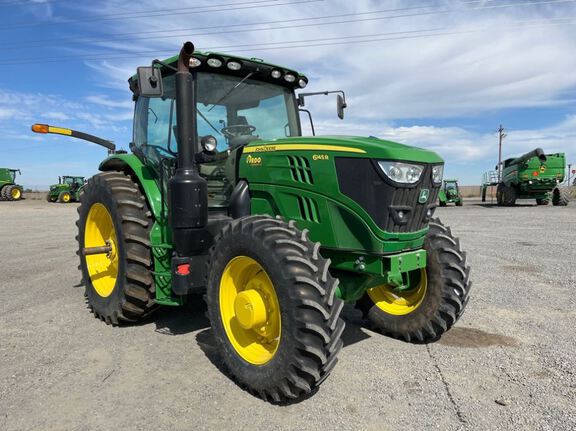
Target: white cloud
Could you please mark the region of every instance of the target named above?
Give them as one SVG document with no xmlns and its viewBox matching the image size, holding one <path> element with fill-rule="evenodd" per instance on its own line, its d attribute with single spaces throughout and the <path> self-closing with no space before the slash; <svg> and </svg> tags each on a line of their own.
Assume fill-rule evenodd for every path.
<svg viewBox="0 0 576 431">
<path fill-rule="evenodd" d="M 504 108 L 552 106 L 564 103 L 564 92 L 576 88 L 576 56 L 566 55 L 576 49 L 576 31 L 573 25 L 537 27 L 531 22 L 538 19 L 576 16 L 576 6 L 563 3 L 554 7 L 522 6 L 481 10 L 476 8 L 499 5 L 492 2 L 476 3 L 467 6 L 458 1 L 448 2 L 456 12 L 414 16 L 418 13 L 439 11 L 433 8 L 383 13 L 370 16 L 411 15 L 401 18 L 281 30 L 226 33 L 225 24 L 254 23 L 379 10 L 406 9 L 407 3 L 399 0 L 383 2 L 366 0 L 354 1 L 332 0 L 288 7 L 273 7 L 197 15 L 176 15 L 122 20 L 99 23 L 99 27 L 112 33 L 128 33 L 139 30 L 154 31 L 189 28 L 191 33 L 205 33 L 191 38 L 198 47 L 247 46 L 229 50 L 252 56 L 261 56 L 273 62 L 295 67 L 311 76 L 311 89 L 344 88 L 347 92 L 357 117 L 378 120 L 449 117 L 478 114 Z M 423 38 L 388 40 L 371 43 L 358 43 L 317 47 L 304 43 L 296 44 L 308 47 L 297 49 L 281 49 L 286 41 L 319 39 L 355 35 L 386 34 L 445 27 L 449 32 L 483 28 L 487 31 Z M 95 45 L 119 53 L 155 51 L 176 53 L 182 38 L 163 38 L 167 33 L 158 33 L 156 38 L 102 42 Z M 98 71 L 115 76 L 119 88 L 126 88 L 126 80 L 134 71 L 136 66 L 147 63 L 156 56 L 151 52 L 140 57 L 89 63 Z M 118 0 L 108 0 L 99 4 L 99 14 L 117 10 Z M 138 10 L 154 10 L 157 4 L 150 0 L 142 0 Z M 264 43 L 281 43 L 278 49 L 259 51 L 257 45 Z M 178 7 L 211 4 L 186 1 L 180 1 Z M 214 25 L 214 30 L 194 31 L 195 27 L 205 28 Z M 527 21 L 524 28 L 518 28 L 517 21 Z"/>
</svg>

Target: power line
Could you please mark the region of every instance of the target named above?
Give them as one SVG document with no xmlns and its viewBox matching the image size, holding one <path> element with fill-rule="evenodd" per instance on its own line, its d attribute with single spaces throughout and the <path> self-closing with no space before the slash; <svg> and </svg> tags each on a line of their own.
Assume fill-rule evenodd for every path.
<svg viewBox="0 0 576 431">
<path fill-rule="evenodd" d="M 26 46 L 32 44 L 36 46 L 39 43 L 47 43 L 69 41 L 80 43 L 95 43 L 119 40 L 135 40 L 148 39 L 148 37 L 144 38 L 123 38 L 125 36 L 171 33 L 180 32 L 187 32 L 193 29 L 189 28 L 181 28 L 183 29 L 160 30 L 141 32 L 116 33 L 111 35 L 111 37 L 97 39 L 93 38 L 78 38 L 70 37 L 64 38 L 42 39 L 20 42 L 15 44 L 3 45 L 0 48 L 5 49 L 15 47 Z M 401 11 L 438 7 L 430 5 L 431 6 L 423 6 L 381 10 L 365 12 L 331 15 L 318 17 L 302 18 L 297 18 L 288 20 L 284 20 L 252 22 L 240 24 L 235 24 L 220 26 L 195 27 L 193 30 L 212 30 L 216 28 L 232 28 L 259 25 L 272 25 L 284 23 L 313 20 L 339 18 L 351 16 L 358 16 Z M 465 4 L 476 3 L 481 3 L 485 0 L 475 0 Z M 386 19 L 392 17 L 380 17 L 376 19 Z M 170 36 L 163 37 L 177 37 L 180 35 Z M 198 33 L 195 35 L 203 35 L 204 33 Z M 114 36 L 121 36 L 122 38 L 118 38 Z M 418 16 L 416 15 L 405 15 L 408 16 Z M 496 0 L 486 0 L 490 2 Z M 313 25 L 323 25 L 321 23 Z M 275 30 L 273 28 L 265 30 Z M 341 23 L 346 23 L 349 21 L 345 21 Z M 219 34 L 222 32 L 214 32 Z"/>
<path fill-rule="evenodd" d="M 49 4 L 65 2 L 70 2 L 70 0 L 46 0 L 43 2 L 37 2 L 23 1 L 25 2 L 20 1 L 16 1 L 0 2 L 0 8 L 8 7 L 10 6 L 14 7 L 23 6 L 43 6 Z"/>
<path fill-rule="evenodd" d="M 117 20 L 176 15 L 187 15 L 218 12 L 225 11 L 249 9 L 306 3 L 314 3 L 323 1 L 325 0 L 307 0 L 291 1 L 280 3 L 281 0 L 254 0 L 250 1 L 229 3 L 221 3 L 213 5 L 181 8 L 159 9 L 154 11 L 132 12 L 119 13 L 115 14 L 91 15 L 75 18 L 71 18 L 50 22 L 18 23 L 14 25 L 7 26 L 3 26 L 0 30 L 8 30 L 17 28 L 30 27 L 49 25 L 59 25 L 84 22 L 108 21 Z M 219 9 L 212 9 L 223 6 L 233 6 Z M 242 7 L 236 7 L 239 5 L 247 5 Z"/>
<path fill-rule="evenodd" d="M 340 24 L 409 17 L 434 14 L 447 13 L 453 10 L 439 10 L 441 11 L 424 12 L 409 14 L 379 17 L 365 18 L 324 23 L 315 23 L 281 26 L 277 26 L 272 29 L 256 29 L 252 28 L 239 30 L 221 30 L 205 33 L 188 33 L 184 35 L 172 35 L 168 37 L 183 37 L 198 36 L 216 34 L 235 33 L 259 31 L 268 31 L 295 28 L 301 28 L 315 26 Z M 58 60 L 79 57 L 76 55 L 70 55 L 66 56 L 55 56 L 39 58 L 37 56 L 25 58 L 5 59 L 1 64 L 26 64 L 29 62 Z M 536 4 L 546 4 L 564 2 L 576 2 L 576 0 L 549 0 L 544 2 L 529 2 L 499 5 L 477 7 L 469 9 L 475 11 L 495 8 L 529 6 Z M 412 9 L 414 8 L 402 8 L 400 9 L 394 9 L 359 13 L 355 14 L 345 14 L 322 17 L 310 18 L 304 18 L 303 20 L 313 20 L 345 16 L 360 16 L 401 10 Z M 236 26 L 247 26 L 273 24 L 298 21 L 302 20 L 285 20 L 256 23 L 237 24 Z M 107 56 L 109 53 L 97 53 L 88 55 L 87 58 L 95 58 L 103 55 Z M 140 51 L 141 54 L 153 53 L 159 51 Z M 475 0 L 467 3 L 482 3 L 482 0 Z M 444 28 L 437 28 L 424 31 L 432 31 L 441 30 Z M 136 38 L 135 40 L 148 39 L 146 38 Z M 109 57 L 112 58 L 122 58 L 119 56 Z M 212 29 L 213 27 L 203 27 Z"/>
<path fill-rule="evenodd" d="M 500 26 L 491 26 L 489 27 L 471 28 L 452 31 L 448 28 L 441 28 L 418 30 L 338 37 L 264 43 L 260 44 L 247 44 L 206 47 L 201 48 L 202 51 L 213 51 L 225 49 L 235 49 L 250 48 L 250 52 L 261 51 L 329 46 L 386 41 L 469 34 L 487 31 L 500 28 Z M 146 55 L 155 56 L 169 56 L 175 52 L 153 51 L 134 52 L 110 56 L 104 53 L 87 56 L 69 56 L 65 58 L 58 57 L 20 61 L 8 61 L 0 62 L 0 65 L 35 64 L 60 62 L 78 60 L 102 60 L 136 58 Z M 576 24 L 576 16 L 564 18 L 552 19 L 516 21 L 520 25 L 508 26 L 507 29 L 518 29 L 559 25 Z M 534 25 L 521 25 L 525 23 L 534 23 L 539 22 Z M 426 32 L 431 34 L 412 34 Z"/>
</svg>

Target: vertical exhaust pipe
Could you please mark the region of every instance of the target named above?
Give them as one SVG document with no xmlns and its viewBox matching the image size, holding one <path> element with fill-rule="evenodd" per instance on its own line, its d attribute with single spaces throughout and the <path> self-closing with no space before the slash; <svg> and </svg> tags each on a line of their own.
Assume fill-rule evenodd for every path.
<svg viewBox="0 0 576 431">
<path fill-rule="evenodd" d="M 196 73 L 192 74 L 189 69 L 189 64 L 191 56 L 194 51 L 194 45 L 190 42 L 185 42 L 179 55 L 176 77 L 177 142 L 178 154 L 178 166 L 173 177 L 169 180 L 168 206 L 169 212 L 169 222 L 172 232 L 172 238 L 177 254 L 181 256 L 190 256 L 201 253 L 204 248 L 204 236 L 203 228 L 207 225 L 208 211 L 207 182 L 199 175 L 198 167 L 195 160 L 195 156 L 198 146 L 196 107 Z"/>
</svg>

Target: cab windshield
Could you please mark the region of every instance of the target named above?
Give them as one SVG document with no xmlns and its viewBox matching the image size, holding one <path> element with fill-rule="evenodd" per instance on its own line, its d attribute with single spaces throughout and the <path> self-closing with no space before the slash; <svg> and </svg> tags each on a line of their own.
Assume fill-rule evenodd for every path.
<svg viewBox="0 0 576 431">
<path fill-rule="evenodd" d="M 199 72 L 196 79 L 197 97 L 197 125 L 199 138 L 209 135 L 216 137 L 218 151 L 224 151 L 254 141 L 301 135 L 297 107 L 293 91 L 281 86 L 252 79 L 248 76 L 238 77 L 219 74 Z M 137 146 L 153 148 L 168 155 L 175 155 L 177 151 L 176 129 L 175 78 L 173 74 L 163 79 L 164 91 L 164 98 L 153 98 L 139 97 L 136 107 L 134 130 L 134 142 Z"/>
</svg>

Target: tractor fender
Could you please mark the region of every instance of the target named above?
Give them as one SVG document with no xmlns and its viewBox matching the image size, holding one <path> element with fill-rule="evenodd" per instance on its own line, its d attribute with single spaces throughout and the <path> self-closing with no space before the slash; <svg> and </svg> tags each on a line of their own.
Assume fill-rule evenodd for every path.
<svg viewBox="0 0 576 431">
<path fill-rule="evenodd" d="M 156 180 L 156 176 L 151 168 L 147 167 L 138 157 L 133 154 L 115 154 L 104 160 L 99 166 L 99 171 L 121 171 L 129 175 L 138 182 L 154 215 L 154 219 L 158 220 L 163 217 L 163 213 L 161 193 L 159 186 Z"/>
</svg>

